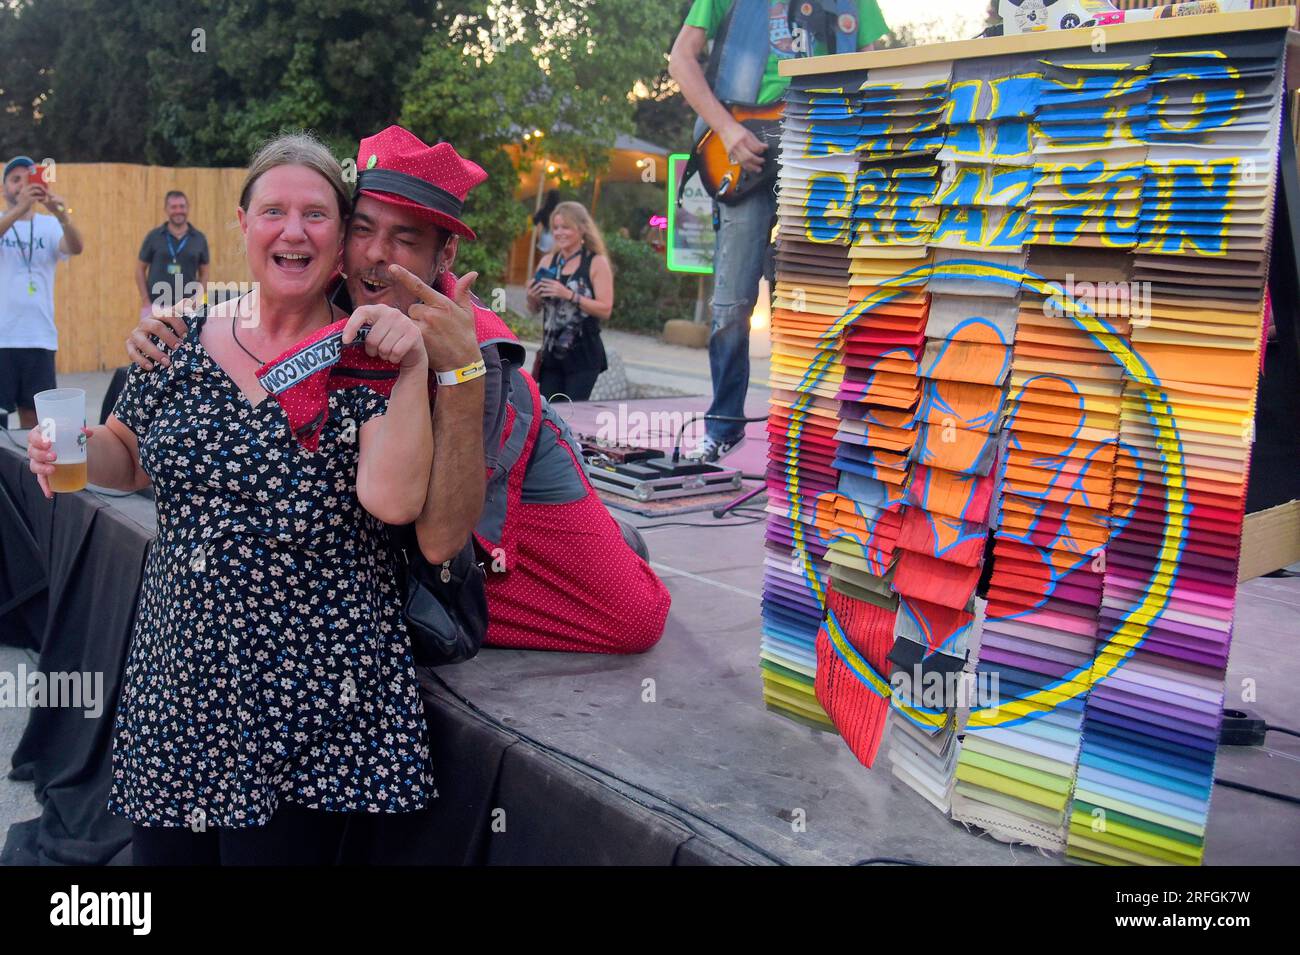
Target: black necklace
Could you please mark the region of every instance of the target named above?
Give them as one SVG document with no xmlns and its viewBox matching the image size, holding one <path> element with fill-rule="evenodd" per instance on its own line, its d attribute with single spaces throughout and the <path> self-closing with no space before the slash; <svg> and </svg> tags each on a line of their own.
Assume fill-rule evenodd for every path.
<svg viewBox="0 0 1300 955">
<path fill-rule="evenodd" d="M 259 368 L 266 363 L 264 362 L 245 347 L 239 340 L 235 331 L 238 314 L 238 305 L 248 293 L 244 293 L 236 302 L 234 311 L 232 315 L 232 337 L 236 344 L 251 358 L 258 363 Z M 332 307 L 330 304 L 328 293 L 325 293 L 325 300 L 330 317 L 332 317 Z"/>
</svg>

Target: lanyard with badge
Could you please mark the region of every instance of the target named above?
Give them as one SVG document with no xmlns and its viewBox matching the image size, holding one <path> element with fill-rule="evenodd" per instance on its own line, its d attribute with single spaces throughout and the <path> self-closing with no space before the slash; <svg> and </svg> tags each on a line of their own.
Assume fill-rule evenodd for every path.
<svg viewBox="0 0 1300 955">
<path fill-rule="evenodd" d="M 29 222 L 29 237 L 26 254 L 23 253 L 23 247 L 17 229 L 17 223 L 10 227 L 14 234 L 14 240 L 19 250 L 19 254 L 25 265 L 28 277 L 27 291 L 29 295 L 34 295 L 37 289 L 32 270 L 32 264 L 34 253 L 34 232 L 35 216 Z"/>
<path fill-rule="evenodd" d="M 181 267 L 177 260 L 177 258 L 188 242 L 191 235 L 188 229 L 184 238 L 180 241 L 179 245 L 173 245 L 171 232 L 164 227 L 164 234 L 171 260 L 167 267 L 167 274 L 174 275 L 181 273 Z"/>
</svg>

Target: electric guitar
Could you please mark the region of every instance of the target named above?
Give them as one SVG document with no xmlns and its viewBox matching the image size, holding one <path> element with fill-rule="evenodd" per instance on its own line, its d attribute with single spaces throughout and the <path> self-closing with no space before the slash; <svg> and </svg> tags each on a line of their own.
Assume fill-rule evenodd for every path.
<svg viewBox="0 0 1300 955">
<path fill-rule="evenodd" d="M 757 189 L 771 186 L 777 174 L 777 155 L 780 139 L 780 122 L 783 104 L 778 102 L 761 106 L 730 105 L 728 109 L 734 117 L 769 148 L 762 154 L 764 167 L 757 173 L 750 172 L 731 160 L 721 137 L 710 128 L 706 129 L 694 147 L 684 180 L 689 177 L 691 169 L 698 170 L 701 184 L 711 197 L 725 204 L 735 204 Z"/>
</svg>

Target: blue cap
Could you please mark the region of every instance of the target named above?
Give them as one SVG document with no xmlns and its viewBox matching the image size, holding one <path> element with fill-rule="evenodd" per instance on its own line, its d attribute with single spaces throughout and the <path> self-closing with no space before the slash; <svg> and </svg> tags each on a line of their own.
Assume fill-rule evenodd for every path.
<svg viewBox="0 0 1300 955">
<path fill-rule="evenodd" d="M 5 164 L 3 174 L 0 178 L 6 178 L 13 169 L 18 166 L 23 165 L 34 168 L 37 165 L 34 160 L 24 155 L 20 155 L 14 157 Z"/>
</svg>

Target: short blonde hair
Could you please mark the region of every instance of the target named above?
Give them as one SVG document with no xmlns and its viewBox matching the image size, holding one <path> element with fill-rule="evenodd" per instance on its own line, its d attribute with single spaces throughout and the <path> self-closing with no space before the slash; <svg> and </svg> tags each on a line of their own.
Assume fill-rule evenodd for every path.
<svg viewBox="0 0 1300 955">
<path fill-rule="evenodd" d="M 253 156 L 240 195 L 239 206 L 247 212 L 254 185 L 265 173 L 279 166 L 294 165 L 306 167 L 316 172 L 326 179 L 336 196 L 341 220 L 346 220 L 351 213 L 352 205 L 351 194 L 344 181 L 340 163 L 317 137 L 305 131 L 282 134 L 264 143 Z"/>
</svg>

